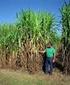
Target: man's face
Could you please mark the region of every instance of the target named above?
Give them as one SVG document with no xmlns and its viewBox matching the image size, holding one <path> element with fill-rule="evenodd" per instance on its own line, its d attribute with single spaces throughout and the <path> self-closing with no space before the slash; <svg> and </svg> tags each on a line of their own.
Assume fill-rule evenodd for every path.
<svg viewBox="0 0 70 85">
<path fill-rule="evenodd" d="M 47 46 L 49 49 L 51 46 L 51 44 L 49 42 Z"/>
</svg>

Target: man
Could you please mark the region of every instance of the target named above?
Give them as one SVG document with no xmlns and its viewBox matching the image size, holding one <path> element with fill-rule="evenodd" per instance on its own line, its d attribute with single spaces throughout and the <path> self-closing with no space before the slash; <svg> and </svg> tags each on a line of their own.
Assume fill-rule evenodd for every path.
<svg viewBox="0 0 70 85">
<path fill-rule="evenodd" d="M 53 70 L 53 62 L 55 62 L 55 52 L 56 54 L 55 50 L 52 45 L 50 41 L 47 45 L 47 48 L 43 51 L 38 51 L 41 53 L 46 53 L 46 60 L 45 64 L 46 70 L 47 73 L 52 74 Z"/>
</svg>

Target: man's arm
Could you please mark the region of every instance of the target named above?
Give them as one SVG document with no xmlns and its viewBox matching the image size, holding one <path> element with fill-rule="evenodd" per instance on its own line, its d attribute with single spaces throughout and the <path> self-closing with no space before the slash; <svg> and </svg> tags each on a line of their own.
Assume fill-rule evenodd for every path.
<svg viewBox="0 0 70 85">
<path fill-rule="evenodd" d="M 56 60 L 56 50 L 54 48 L 53 53 L 53 64 Z"/>
<path fill-rule="evenodd" d="M 39 51 L 39 53 L 45 53 L 45 51 Z"/>
</svg>

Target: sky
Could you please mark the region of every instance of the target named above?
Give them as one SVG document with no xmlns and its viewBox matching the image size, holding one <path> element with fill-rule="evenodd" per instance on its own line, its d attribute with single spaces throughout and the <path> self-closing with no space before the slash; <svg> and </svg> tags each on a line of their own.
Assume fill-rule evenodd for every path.
<svg viewBox="0 0 70 85">
<path fill-rule="evenodd" d="M 33 10 L 34 11 L 45 11 L 50 12 L 55 16 L 58 21 L 60 21 L 60 13 L 59 9 L 63 4 L 64 0 L 0 0 L 0 23 L 14 23 L 16 20 L 16 13 L 19 13 L 22 9 L 25 10 L 29 9 L 29 8 Z M 69 0 L 65 0 L 67 1 Z"/>
</svg>

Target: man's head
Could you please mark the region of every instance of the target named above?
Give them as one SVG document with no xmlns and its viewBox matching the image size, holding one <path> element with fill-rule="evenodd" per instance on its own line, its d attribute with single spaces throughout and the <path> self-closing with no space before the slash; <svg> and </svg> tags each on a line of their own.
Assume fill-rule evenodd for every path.
<svg viewBox="0 0 70 85">
<path fill-rule="evenodd" d="M 53 44 L 49 41 L 47 44 L 47 46 L 49 49 L 52 45 Z"/>
</svg>

